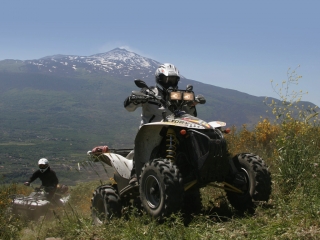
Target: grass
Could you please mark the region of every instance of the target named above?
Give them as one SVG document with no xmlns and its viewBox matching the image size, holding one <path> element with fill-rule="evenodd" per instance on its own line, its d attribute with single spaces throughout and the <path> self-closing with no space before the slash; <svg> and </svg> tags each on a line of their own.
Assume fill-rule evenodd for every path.
<svg viewBox="0 0 320 240">
<path fill-rule="evenodd" d="M 160 224 L 145 215 L 139 216 L 134 211 L 119 219 L 113 219 L 105 225 L 99 226 L 92 225 L 90 213 L 90 200 L 94 189 L 102 183 L 98 181 L 81 183 L 71 188 L 71 198 L 68 205 L 57 213 L 52 220 L 43 220 L 43 224 L 36 222 L 23 222 L 18 219 L 7 221 L 8 218 L 1 217 L 0 224 L 3 228 L 0 239 L 44 239 L 48 237 L 60 237 L 64 239 L 197 239 L 317 239 L 320 234 L 320 214 L 319 165 L 319 153 L 320 141 L 319 126 L 305 122 L 304 123 L 294 120 L 289 124 L 272 124 L 267 120 L 261 120 L 251 132 L 244 127 L 227 136 L 231 152 L 261 152 L 271 169 L 273 180 L 273 190 L 269 202 L 258 207 L 254 215 L 238 215 L 227 201 L 222 190 L 209 187 L 201 189 L 203 208 L 202 213 L 190 219 L 185 219 L 179 214 L 174 215 L 170 221 Z M 26 191 L 26 187 L 17 185 L 6 185 L 6 191 L 1 190 L 1 206 L 2 212 L 8 204 L 3 202 L 9 193 Z M 290 133 L 294 139 L 285 137 Z"/>
<path fill-rule="evenodd" d="M 254 216 L 247 215 L 241 216 L 237 215 L 223 198 L 217 200 L 211 197 L 220 194 L 211 188 L 205 188 L 202 192 L 204 200 L 204 207 L 205 211 L 200 215 L 193 218 L 190 222 L 186 223 L 182 217 L 177 214 L 170 221 L 160 224 L 145 215 L 141 216 L 137 216 L 133 213 L 129 214 L 126 218 L 114 219 L 105 225 L 99 226 L 95 226 L 91 224 L 90 211 L 90 189 L 95 187 L 99 183 L 93 182 L 76 186 L 71 191 L 73 198 L 68 206 L 56 214 L 54 218 L 50 220 L 43 220 L 43 223 L 35 222 L 16 222 L 15 224 L 6 222 L 5 226 L 16 231 L 14 233 L 10 231 L 12 239 L 44 239 L 48 237 L 60 237 L 64 239 L 174 239 L 317 239 L 320 230 L 319 221 L 319 217 L 313 217 L 306 212 L 304 208 L 300 209 L 294 208 L 294 202 L 298 202 L 302 199 L 297 199 L 289 204 L 282 199 L 272 200 L 267 207 L 258 207 Z M 303 196 L 299 193 L 296 193 L 296 197 Z M 4 239 L 11 239 L 2 237 Z"/>
</svg>

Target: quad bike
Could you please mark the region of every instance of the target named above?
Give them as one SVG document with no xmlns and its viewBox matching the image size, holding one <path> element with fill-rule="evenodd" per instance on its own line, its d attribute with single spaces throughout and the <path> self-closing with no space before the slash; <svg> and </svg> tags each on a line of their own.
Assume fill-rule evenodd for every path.
<svg viewBox="0 0 320 240">
<path fill-rule="evenodd" d="M 229 131 L 222 129 L 227 125 L 223 122 L 215 121 L 208 123 L 183 111 L 183 107 L 195 100 L 191 85 L 185 90 L 175 89 L 168 91 L 167 99 L 161 99 L 153 94 L 151 89 L 142 80 L 135 80 L 135 84 L 143 91 L 132 91 L 131 99 L 158 99 L 165 108 L 170 110 L 174 114 L 168 115 L 164 112 L 162 121 L 145 124 L 139 129 L 134 142 L 134 149 L 110 149 L 106 146 L 98 151 L 87 151 L 91 161 L 101 161 L 114 168 L 114 183 L 98 187 L 94 192 L 91 202 L 93 222 L 97 224 L 121 215 L 122 210 L 130 201 L 138 202 L 149 215 L 157 219 L 163 219 L 178 211 L 191 212 L 199 212 L 202 206 L 200 188 L 210 185 L 224 189 L 230 204 L 238 211 L 254 210 L 257 202 L 268 201 L 271 191 L 271 175 L 263 159 L 257 155 L 250 153 L 241 153 L 231 157 L 228 152 L 227 145 L 224 135 Z M 138 184 L 129 184 L 134 161 Z"/>
<path fill-rule="evenodd" d="M 12 195 L 11 198 L 12 200 L 10 208 L 12 214 L 25 218 L 29 220 L 38 220 L 41 216 L 45 216 L 49 211 L 51 209 L 55 209 L 55 208 L 64 206 L 68 201 L 70 196 L 68 192 L 68 188 L 65 184 L 57 187 L 57 189 L 52 199 L 48 200 L 48 194 L 51 189 L 44 187 L 36 187 L 32 193 L 28 196 L 20 195 Z"/>
</svg>

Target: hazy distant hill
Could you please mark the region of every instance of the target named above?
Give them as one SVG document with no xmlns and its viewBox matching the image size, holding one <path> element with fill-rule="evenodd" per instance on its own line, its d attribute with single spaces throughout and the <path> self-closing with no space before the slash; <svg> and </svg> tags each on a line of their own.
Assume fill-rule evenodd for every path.
<svg viewBox="0 0 320 240">
<path fill-rule="evenodd" d="M 115 148 L 129 148 L 133 146 L 133 140 L 140 121 L 140 110 L 130 114 L 123 107 L 123 100 L 134 90 L 138 90 L 133 81 L 138 78 L 142 79 L 150 85 L 154 84 L 154 71 L 160 63 L 126 50 L 117 48 L 109 52 L 88 56 L 78 56 L 56 55 L 34 60 L 8 60 L 0 61 L 0 159 L 0 173 L 6 174 L 7 178 L 14 177 L 18 179 L 31 172 L 31 166 L 35 166 L 36 160 L 42 157 L 48 157 L 65 174 L 65 179 L 70 178 L 70 174 L 66 172 L 70 166 L 74 168 L 77 162 L 86 160 L 86 151 L 97 145 L 106 144 Z M 227 122 L 229 126 L 233 125 L 240 126 L 244 124 L 252 125 L 258 121 L 260 117 L 274 117 L 266 113 L 266 107 L 263 102 L 264 97 L 257 97 L 234 90 L 226 89 L 188 79 L 182 78 L 179 85 L 182 89 L 188 84 L 192 84 L 196 94 L 203 94 L 207 100 L 207 104 L 197 107 L 198 115 L 206 121 L 219 120 Z M 18 175 L 24 165 L 24 172 Z"/>
<path fill-rule="evenodd" d="M 27 88 L 42 91 L 68 92 L 72 95 L 83 95 L 90 91 L 92 95 L 101 94 L 106 96 L 102 99 L 96 99 L 107 102 L 113 102 L 121 109 L 124 98 L 135 88 L 133 80 L 138 78 L 145 80 L 149 85 L 154 85 L 154 74 L 155 70 L 160 63 L 154 60 L 143 57 L 135 53 L 122 49 L 117 48 L 109 52 L 97 54 L 90 56 L 78 56 L 58 55 L 50 56 L 35 60 L 28 60 L 24 61 L 16 60 L 8 60 L 0 61 L 0 70 L 1 92 L 15 89 L 21 91 Z M 179 87 L 183 88 L 188 84 L 194 85 L 194 89 L 197 94 L 204 94 L 207 99 L 207 105 L 198 107 L 198 111 L 203 113 L 206 120 L 219 119 L 227 122 L 231 125 L 251 124 L 256 122 L 260 115 L 265 115 L 265 107 L 263 103 L 263 98 L 253 96 L 234 90 L 226 89 L 187 79 L 182 77 Z M 86 101 L 77 101 L 78 104 L 85 104 Z M 102 102 L 98 102 L 95 104 L 102 104 Z M 102 94 L 102 90 L 107 91 Z M 45 105 L 43 109 L 48 109 Z M 27 100 L 25 103 L 30 104 Z"/>
</svg>

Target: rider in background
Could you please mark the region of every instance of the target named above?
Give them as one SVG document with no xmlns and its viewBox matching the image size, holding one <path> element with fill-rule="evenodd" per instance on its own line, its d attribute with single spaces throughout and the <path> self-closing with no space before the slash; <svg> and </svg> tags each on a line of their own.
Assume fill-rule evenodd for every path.
<svg viewBox="0 0 320 240">
<path fill-rule="evenodd" d="M 179 80 L 180 80 L 179 71 L 173 64 L 168 63 L 164 63 L 157 68 L 155 72 L 155 77 L 156 87 L 151 87 L 151 91 L 148 89 L 142 89 L 141 92 L 147 94 L 157 96 L 161 96 L 162 99 L 166 99 L 167 91 L 169 89 L 177 89 Z M 165 110 L 168 115 L 172 113 L 169 109 L 165 109 L 163 105 L 159 102 L 161 101 L 156 99 L 148 100 L 140 99 L 142 100 L 131 99 L 131 96 L 128 96 L 124 102 L 124 107 L 130 112 L 135 111 L 138 107 L 142 107 L 141 122 L 140 127 L 144 124 L 154 122 L 160 122 L 163 118 L 162 114 Z M 183 106 L 183 109 L 186 113 L 196 117 L 197 115 L 196 109 L 195 107 L 200 101 L 198 97 L 201 97 L 202 99 L 201 103 L 205 103 L 204 97 L 199 95 L 193 103 Z M 131 175 L 130 184 L 136 183 L 137 179 L 135 173 L 135 169 L 134 166 Z"/>
<path fill-rule="evenodd" d="M 27 186 L 38 178 L 42 181 L 42 185 L 48 193 L 48 197 L 47 195 L 48 200 L 51 200 L 53 197 L 57 188 L 59 181 L 56 175 L 55 171 L 52 170 L 49 165 L 49 161 L 45 158 L 41 158 L 38 162 L 38 165 L 39 169 L 34 172 L 28 181 L 23 184 Z"/>
</svg>

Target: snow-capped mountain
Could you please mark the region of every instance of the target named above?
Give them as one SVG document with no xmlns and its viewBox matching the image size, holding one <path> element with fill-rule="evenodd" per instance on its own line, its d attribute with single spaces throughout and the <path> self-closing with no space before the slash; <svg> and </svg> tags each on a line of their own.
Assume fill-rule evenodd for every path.
<svg viewBox="0 0 320 240">
<path fill-rule="evenodd" d="M 117 48 L 105 53 L 101 53 L 89 56 L 63 55 L 54 55 L 35 60 L 28 60 L 24 61 L 24 66 L 28 71 L 48 73 L 68 74 L 104 72 L 111 76 L 115 76 L 119 75 L 133 77 L 147 78 L 154 75 L 155 70 L 160 64 L 159 62 L 139 55 L 124 49 Z"/>
</svg>

